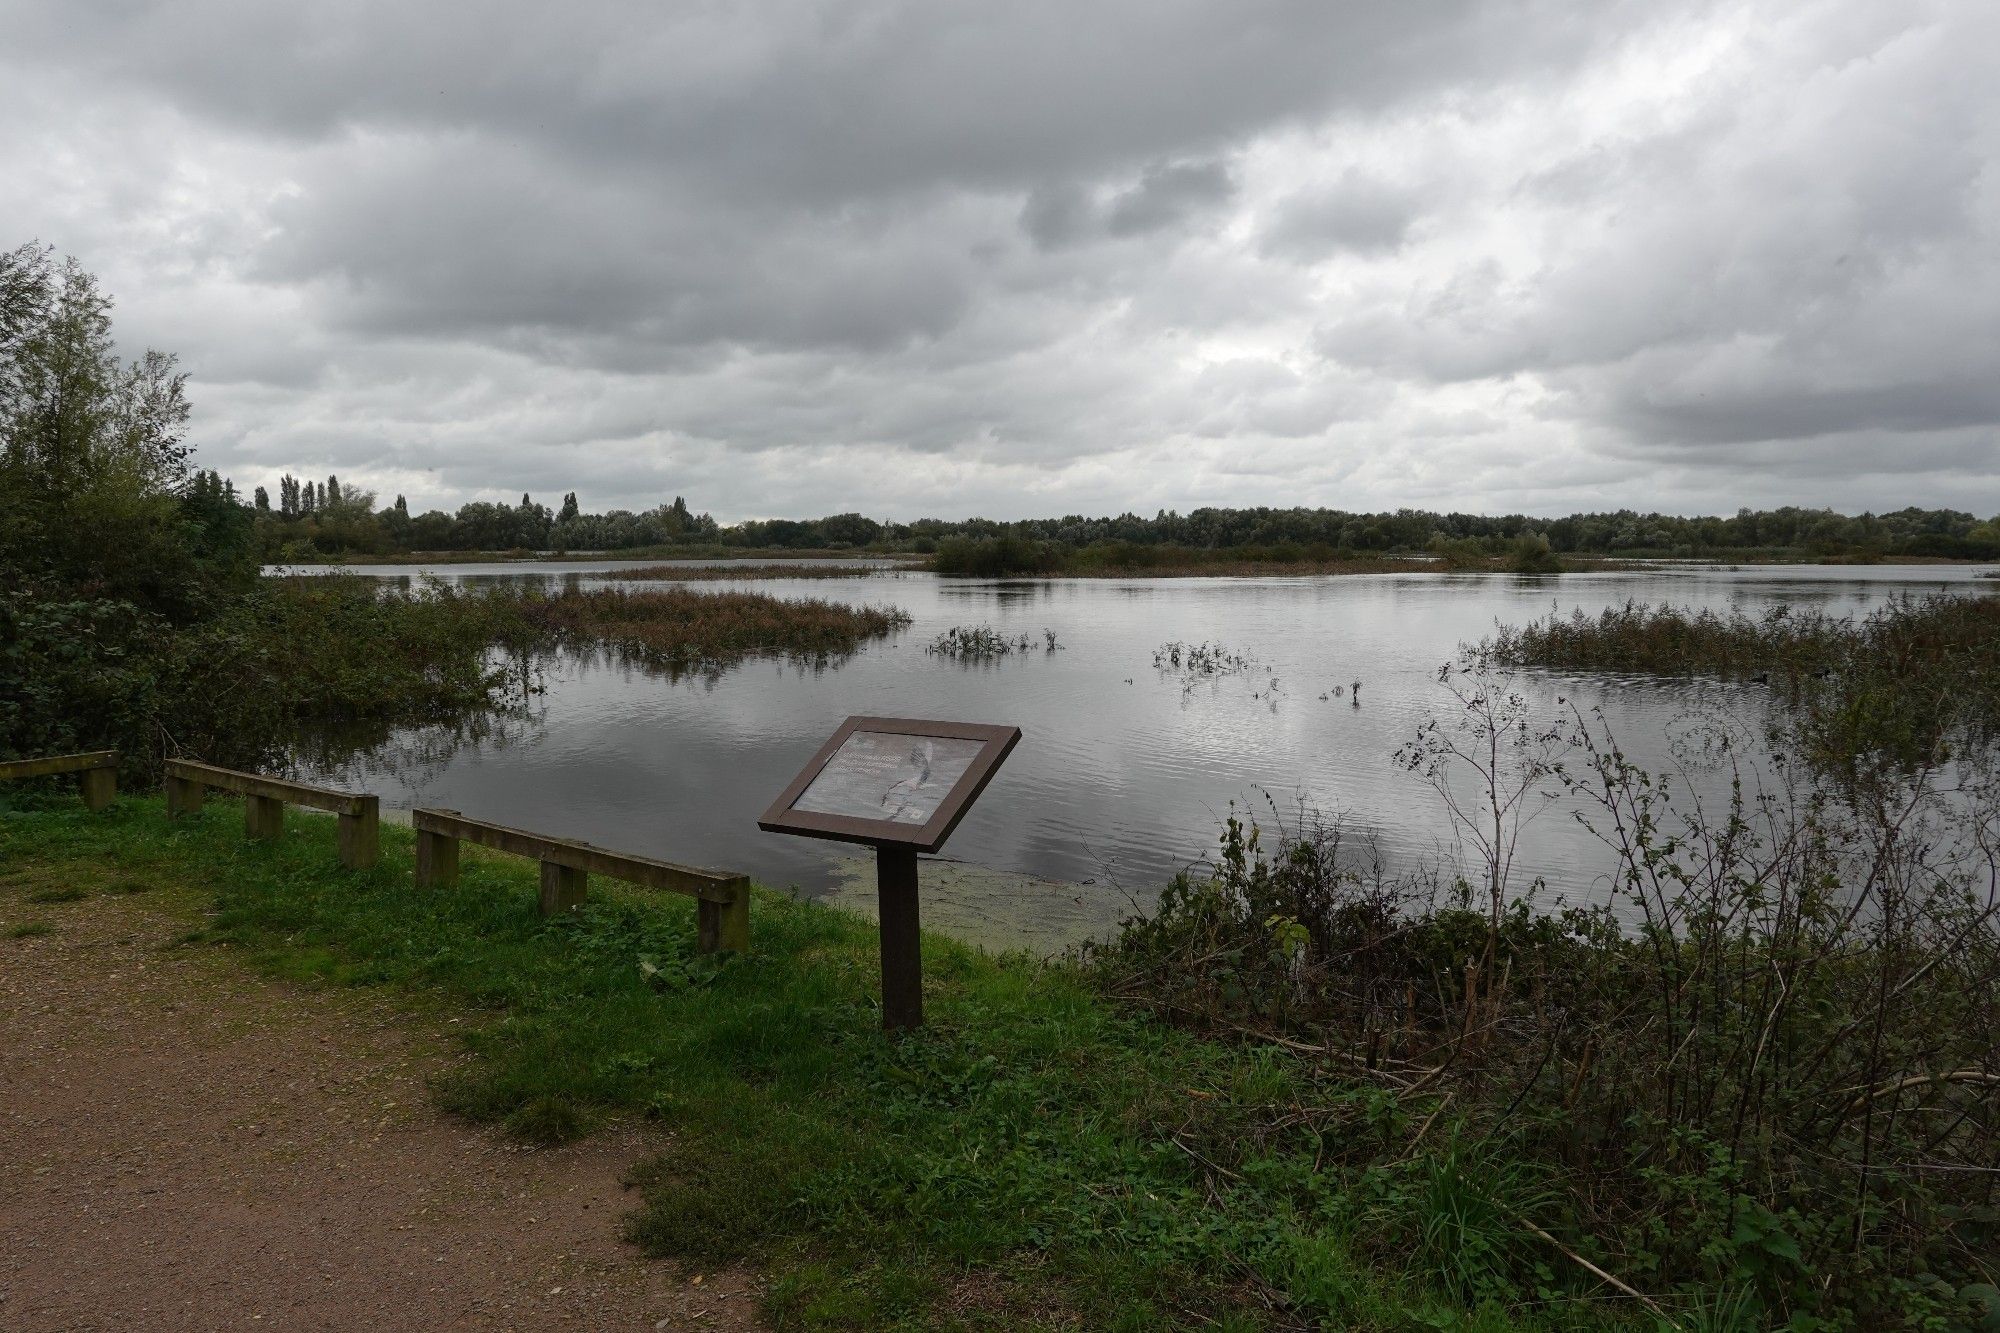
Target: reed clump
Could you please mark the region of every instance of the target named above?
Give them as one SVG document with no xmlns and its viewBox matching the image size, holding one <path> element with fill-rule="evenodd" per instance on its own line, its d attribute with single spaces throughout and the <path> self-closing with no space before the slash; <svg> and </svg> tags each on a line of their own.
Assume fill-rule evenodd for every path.
<svg viewBox="0 0 2000 1333">
<path fill-rule="evenodd" d="M 1861 776 L 1856 760 L 1883 754 L 1909 765 L 1989 744 L 2000 732 L 2000 597 L 1939 595 L 1896 598 L 1858 619 L 1780 606 L 1757 616 L 1627 602 L 1590 617 L 1579 611 L 1501 630 L 1480 648 L 1482 660 L 1499 666 L 1677 676 L 1706 675 L 1752 681 L 1778 689 L 1807 757 L 1828 769 Z"/>
<path fill-rule="evenodd" d="M 601 577 L 635 581 L 676 581 L 680 582 L 793 579 L 837 579 L 865 577 L 893 571 L 882 566 L 790 563 L 763 563 L 724 565 L 681 563 L 671 563 L 606 571 Z"/>
<path fill-rule="evenodd" d="M 1248 672 L 1252 664 L 1250 656 L 1232 650 L 1218 642 L 1189 643 L 1184 641 L 1170 641 L 1155 649 L 1152 665 L 1158 670 L 1178 677 L 1185 681 L 1199 681 Z"/>
<path fill-rule="evenodd" d="M 1048 654 L 1062 650 L 1056 632 L 1045 628 L 1039 638 L 1024 632 L 1013 636 L 1006 635 L 987 624 L 973 626 L 955 626 L 938 634 L 926 648 L 928 653 L 960 661 L 981 661 L 1038 651 Z"/>
<path fill-rule="evenodd" d="M 653 667 L 683 670 L 726 666 L 751 655 L 770 654 L 807 662 L 822 662 L 852 654 L 869 640 L 887 636 L 911 622 L 907 613 L 895 607 L 852 606 L 822 599 L 781 599 L 760 593 L 671 587 L 658 589 L 593 589 L 545 595 L 535 590 L 516 595 L 509 609 L 531 646 L 606 647 Z"/>
</svg>

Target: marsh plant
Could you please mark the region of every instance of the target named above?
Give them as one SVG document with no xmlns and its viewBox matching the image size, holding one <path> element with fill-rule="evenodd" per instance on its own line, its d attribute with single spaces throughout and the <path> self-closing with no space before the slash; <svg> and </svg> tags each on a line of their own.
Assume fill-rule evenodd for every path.
<svg viewBox="0 0 2000 1333">
<path fill-rule="evenodd" d="M 823 563 L 817 564 L 768 562 L 727 564 L 700 564 L 689 562 L 662 564 L 606 571 L 601 577 L 630 581 L 698 582 L 705 581 L 759 581 L 785 579 L 839 579 L 867 577 L 896 572 L 884 566 Z"/>
<path fill-rule="evenodd" d="M 870 640 L 885 637 L 910 623 L 910 616 L 896 607 L 858 607 L 817 598 L 780 599 L 756 592 L 667 587 L 639 590 L 619 588 L 570 591 L 544 596 L 531 591 L 519 596 L 506 608 L 532 642 L 615 649 L 629 660 L 664 670 L 698 671 L 731 665 L 749 656 L 773 656 L 804 663 L 824 662 L 849 655 Z"/>
<path fill-rule="evenodd" d="M 1024 632 L 1013 636 L 1006 635 L 989 625 L 982 624 L 975 626 L 955 626 L 937 635 L 927 647 L 928 653 L 960 661 L 982 661 L 1039 651 L 1046 655 L 1063 650 L 1055 630 L 1044 629 L 1039 638 Z"/>
<path fill-rule="evenodd" d="M 2000 801 L 1990 762 L 1883 768 L 1861 789 L 1823 778 L 1778 731 L 1753 765 L 1743 744 L 1710 750 L 1722 773 L 1643 770 L 1627 758 L 1600 717 L 1565 704 L 1540 721 L 1505 678 L 1453 680 L 1457 711 L 1414 740 L 1404 760 L 1436 789 L 1463 792 L 1450 814 L 1485 855 L 1484 884 L 1432 872 L 1386 874 L 1366 843 L 1308 812 L 1265 828 L 1232 815 L 1213 863 L 1174 881 L 1155 913 L 1095 955 L 1107 988 L 1174 1020 L 1276 1043 L 1384 1090 L 1378 1138 L 1329 1136 L 1323 1162 L 1372 1203 L 1354 1220 L 1388 1254 L 1445 1240 L 1467 1293 L 1530 1300 L 1560 1288 L 1551 1271 L 1596 1274 L 1675 1320 L 1721 1303 L 1750 1327 L 1975 1327 L 2000 1271 Z M 1615 867 L 1603 901 L 1542 909 L 1506 882 L 1513 830 L 1552 791 L 1611 853 Z M 1480 1219 L 1477 1245 L 1448 1241 L 1450 1217 Z M 1720 775 L 1729 795 L 1716 805 L 1697 797 Z"/>
<path fill-rule="evenodd" d="M 1843 617 L 1779 606 L 1758 617 L 1627 603 L 1591 617 L 1578 612 L 1501 630 L 1478 649 L 1478 658 L 1488 666 L 1727 678 L 1772 691 L 1789 750 L 1858 797 L 1885 779 L 1894 785 L 1963 756 L 1986 753 L 2000 737 L 2000 598 L 1983 594 L 1895 598 L 1862 617 Z"/>
<path fill-rule="evenodd" d="M 1249 656 L 1230 650 L 1226 645 L 1211 642 L 1189 643 L 1177 640 L 1162 645 L 1154 651 L 1153 662 L 1156 669 L 1190 681 L 1204 680 L 1248 672 L 1253 664 Z"/>
<path fill-rule="evenodd" d="M 757 655 L 811 663 L 835 660 L 909 623 L 898 608 L 853 607 L 817 599 L 780 600 L 760 593 L 676 588 L 547 592 L 538 586 L 467 589 L 439 582 L 399 588 L 356 576 L 260 579 L 205 619 L 183 624 L 122 601 L 36 597 L 0 589 L 0 672 L 19 684 L 0 693 L 0 753 L 42 754 L 117 747 L 132 779 L 151 779 L 164 755 L 191 755 L 242 768 L 272 763 L 292 744 L 335 726 L 358 738 L 519 708 L 539 689 L 533 663 L 553 650 L 610 654 L 622 662 L 665 673 L 712 672 Z"/>
</svg>

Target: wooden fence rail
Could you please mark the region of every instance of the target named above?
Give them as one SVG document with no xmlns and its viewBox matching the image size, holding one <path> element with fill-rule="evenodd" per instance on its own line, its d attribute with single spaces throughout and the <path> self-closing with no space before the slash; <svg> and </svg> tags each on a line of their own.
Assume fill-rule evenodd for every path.
<svg viewBox="0 0 2000 1333">
<path fill-rule="evenodd" d="M 570 910 L 586 899 L 589 874 L 595 873 L 648 888 L 686 894 L 698 900 L 698 946 L 704 953 L 718 949 L 748 950 L 750 885 L 747 876 L 690 867 L 604 849 L 585 842 L 548 837 L 438 809 L 414 809 L 411 822 L 417 834 L 416 880 L 419 887 L 442 888 L 457 882 L 459 842 L 467 841 L 541 862 L 540 912 L 546 916 Z"/>
<path fill-rule="evenodd" d="M 81 796 L 87 808 L 93 811 L 103 810 L 115 799 L 118 756 L 114 749 L 60 756 L 6 761 L 0 761 L 0 781 L 30 778 L 74 772 L 79 774 Z"/>
<path fill-rule="evenodd" d="M 246 797 L 246 833 L 253 838 L 275 839 L 282 835 L 284 806 L 294 804 L 332 811 L 339 816 L 338 843 L 341 863 L 352 870 L 373 867 L 379 859 L 379 798 L 371 794 L 348 793 L 187 760 L 166 761 L 167 814 L 171 818 L 200 811 L 207 788 L 237 793 Z"/>
</svg>

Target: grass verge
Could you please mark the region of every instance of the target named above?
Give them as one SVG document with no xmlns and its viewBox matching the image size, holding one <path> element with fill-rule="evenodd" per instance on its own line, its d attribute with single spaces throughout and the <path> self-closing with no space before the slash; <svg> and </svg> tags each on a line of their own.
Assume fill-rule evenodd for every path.
<svg viewBox="0 0 2000 1333">
<path fill-rule="evenodd" d="M 1367 1141 L 1407 1141 L 1415 1108 L 1367 1086 L 1337 1083 L 1280 1046 L 1233 1047 L 1167 1028 L 1102 1001 L 1080 973 L 925 939 L 927 1030 L 897 1041 L 878 1032 L 873 927 L 851 916 L 763 892 L 753 908 L 754 949 L 743 958 L 696 955 L 692 903 L 629 895 L 600 880 L 583 912 L 555 923 L 537 918 L 532 864 L 468 853 L 459 889 L 444 895 L 414 890 L 408 832 L 386 827 L 383 865 L 359 875 L 337 867 L 331 820 L 298 817 L 278 843 L 248 843 L 224 803 L 170 827 L 156 801 L 127 799 L 98 817 L 66 804 L 1 816 L 0 920 L 11 918 L 24 884 L 197 886 L 209 915 L 190 940 L 230 948 L 268 974 L 302 984 L 383 986 L 478 1021 L 468 1025 L 474 1060 L 437 1090 L 445 1108 L 535 1140 L 567 1138 L 610 1116 L 647 1116 L 668 1128 L 667 1148 L 635 1173 L 645 1201 L 630 1232 L 652 1251 L 695 1261 L 758 1262 L 771 1277 L 767 1312 L 779 1328 L 1596 1328 L 1626 1316 L 1550 1268 L 1544 1302 L 1513 1310 L 1481 1288 L 1482 1256 L 1496 1247 L 1516 1257 L 1537 1245 L 1516 1214 L 1537 1208 L 1535 1183 L 1476 1143 L 1451 1143 L 1443 1156 L 1376 1163 L 1370 1172 L 1319 1170 L 1333 1140 L 1350 1160 Z M 1371 1266 L 1363 1257 L 1367 1234 L 1408 1234 L 1407 1266 Z"/>
</svg>

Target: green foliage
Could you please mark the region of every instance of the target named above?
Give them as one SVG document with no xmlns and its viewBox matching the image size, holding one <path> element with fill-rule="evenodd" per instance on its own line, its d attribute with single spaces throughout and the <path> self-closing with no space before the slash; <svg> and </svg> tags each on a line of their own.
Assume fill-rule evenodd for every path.
<svg viewBox="0 0 2000 1333">
<path fill-rule="evenodd" d="M 1057 550 L 1044 544 L 1012 537 L 991 538 L 955 538 L 938 543 L 931 567 L 939 574 L 990 578 L 1054 573 L 1059 568 L 1061 557 Z"/>
<path fill-rule="evenodd" d="M 507 676 L 486 662 L 487 649 L 506 623 L 494 603 L 443 589 L 384 594 L 370 581 L 355 579 L 267 580 L 215 607 L 207 618 L 184 626 L 125 602 L 60 600 L 18 588 L 0 594 L 0 756 L 46 754 L 115 747 L 134 778 L 153 774 L 165 753 L 192 753 L 221 763 L 251 766 L 272 759 L 306 718 L 388 723 L 438 718 L 492 705 L 504 691 Z"/>
<path fill-rule="evenodd" d="M 897 1040 L 879 1031 L 874 928 L 867 921 L 760 892 L 747 957 L 698 955 L 692 905 L 595 881 L 585 909 L 557 922 L 538 918 L 533 863 L 468 852 L 452 894 L 411 894 L 411 834 L 385 827 L 383 865 L 358 875 L 338 869 L 331 820 L 297 819 L 279 843 L 245 842 L 235 813 L 220 806 L 167 826 L 157 801 L 141 797 L 97 817 L 66 807 L 0 818 L 0 845 L 12 864 L 84 878 L 118 876 L 204 886 L 197 904 L 213 911 L 200 937 L 298 983 L 387 986 L 463 1017 L 471 1059 L 438 1090 L 445 1106 L 541 1142 L 574 1134 L 613 1114 L 646 1114 L 668 1129 L 662 1154 L 635 1172 L 643 1204 L 630 1229 L 641 1245 L 689 1261 L 759 1264 L 771 1277 L 770 1314 L 786 1326 L 825 1329 L 1021 1327 L 1133 1329 L 1340 1326 L 1518 1329 L 1600 1328 L 1625 1316 L 1587 1299 L 1589 1282 L 1550 1281 L 1564 1298 L 1540 1311 L 1466 1313 L 1460 1289 L 1499 1292 L 1543 1279 L 1494 1209 L 1536 1205 L 1495 1195 L 1525 1182 L 1460 1146 L 1388 1171 L 1379 1187 L 1358 1166 L 1410 1123 L 1396 1100 L 1280 1048 L 1242 1049 L 1170 1031 L 1095 998 L 1087 979 L 1068 967 L 993 960 L 936 937 L 924 940 L 929 1028 Z M 1491 1252 L 1447 1256 L 1449 1273 L 1398 1249 L 1422 1234 L 1441 1256 L 1454 1238 L 1486 1237 Z"/>
<path fill-rule="evenodd" d="M 133 779 L 152 776 L 163 756 L 179 752 L 242 768 L 276 763 L 307 727 L 336 723 L 363 741 L 393 726 L 453 720 L 513 705 L 528 686 L 535 655 L 557 648 L 611 652 L 653 670 L 712 670 L 759 652 L 825 663 L 908 622 L 900 610 L 689 589 L 547 593 L 510 587 L 469 591 L 441 583 L 397 590 L 358 576 L 262 579 L 237 592 L 208 596 L 206 615 L 186 624 L 120 599 L 64 597 L 32 584 L 0 589 L 0 758 L 115 747 Z"/>
<path fill-rule="evenodd" d="M 1536 575 L 1562 573 L 1565 566 L 1555 553 L 1547 536 L 1537 532 L 1526 532 L 1515 539 L 1505 557 L 1504 568 L 1513 573 Z"/>
<path fill-rule="evenodd" d="M 1959 511 L 1911 509 L 1855 516 L 1791 507 L 1765 511 L 1742 510 L 1733 516 L 1682 516 L 1626 510 L 1555 517 L 1445 513 L 1408 509 L 1375 514 L 1301 507 L 1232 509 L 1204 507 L 1185 513 L 1162 511 L 1150 518 L 1131 513 L 1101 517 L 1072 516 L 1014 521 L 926 519 L 884 527 L 879 543 L 906 550 L 942 550 L 947 543 L 1009 540 L 1055 547 L 1071 572 L 1240 564 L 1344 563 L 1385 553 L 1438 551 L 1471 567 L 1489 567 L 1492 560 L 1525 573 L 1557 572 L 1538 552 L 1543 539 L 1551 555 L 1723 557 L 1787 560 L 1870 560 L 1891 557 L 2000 560 L 2000 523 Z M 722 540 L 748 544 L 736 529 L 723 531 Z"/>
<path fill-rule="evenodd" d="M 81 887 L 69 886 L 32 891 L 25 896 L 28 902 L 40 904 L 60 904 L 81 901 L 89 895 Z"/>
<path fill-rule="evenodd" d="M 1475 570 L 1498 569 L 1517 574 L 1555 574 L 1563 572 L 1565 567 L 1544 532 L 1525 529 L 1510 537 L 1500 536 L 1450 538 L 1441 534 L 1433 536 L 1426 549 L 1443 567 L 1453 570 Z"/>
<path fill-rule="evenodd" d="M 1510 1302 L 1556 1290 L 1555 1255 L 1522 1225 L 1552 1211 L 1560 1196 L 1536 1178 L 1535 1168 L 1506 1143 L 1453 1141 L 1406 1164 L 1367 1169 L 1359 1218 L 1389 1252 L 1408 1250 L 1420 1270 L 1436 1275 L 1442 1286 L 1469 1306 L 1487 1300 Z"/>
<path fill-rule="evenodd" d="M 213 597 L 239 587 L 254 569 L 246 527 L 218 507 L 221 483 L 212 475 L 189 478 L 183 433 L 189 410 L 172 357 L 150 350 L 129 366 L 117 360 L 110 321 L 111 300 L 73 260 L 58 264 L 47 250 L 28 245 L 0 256 L 0 568 L 11 591 L 37 584 L 86 601 L 129 601 L 144 611 L 184 620 L 200 615 Z"/>
<path fill-rule="evenodd" d="M 1827 782 L 1781 753 L 1759 764 L 1776 782 L 1705 808 L 1669 777 L 1635 769 L 1598 725 L 1574 715 L 1561 751 L 1534 751 L 1536 781 L 1560 784 L 1614 855 L 1617 909 L 1534 911 L 1529 896 L 1494 895 L 1493 915 L 1470 910 L 1471 887 L 1420 874 L 1389 876 L 1336 826 L 1303 815 L 1266 856 L 1258 829 L 1231 815 L 1214 864 L 1169 886 L 1156 912 L 1091 954 L 1104 988 L 1182 1023 L 1283 1038 L 1382 1088 L 1395 1108 L 1372 1152 L 1410 1167 L 1364 1174 L 1382 1193 L 1361 1231 L 1428 1254 L 1463 1298 L 1517 1299 L 1543 1291 L 1545 1262 L 1500 1220 L 1542 1217 L 1579 1254 L 1663 1295 L 1700 1296 L 1713 1327 L 1922 1325 L 1941 1298 L 1913 1276 L 1927 1272 L 1947 1294 L 1994 1281 L 2000 1218 L 1986 1183 L 2000 1167 L 1994 1072 L 2000 1052 L 2000 911 L 1984 852 L 2000 835 L 1992 772 L 1968 754 L 1955 764 L 1950 795 L 1934 795 L 1946 773 L 1874 768 L 1866 783 Z M 1509 778 L 1461 762 L 1452 780 L 1507 793 Z M 1430 1143 L 1481 1144 L 1482 1158 L 1457 1163 Z M 1468 716 L 1505 685 L 1465 687 Z"/>
</svg>

